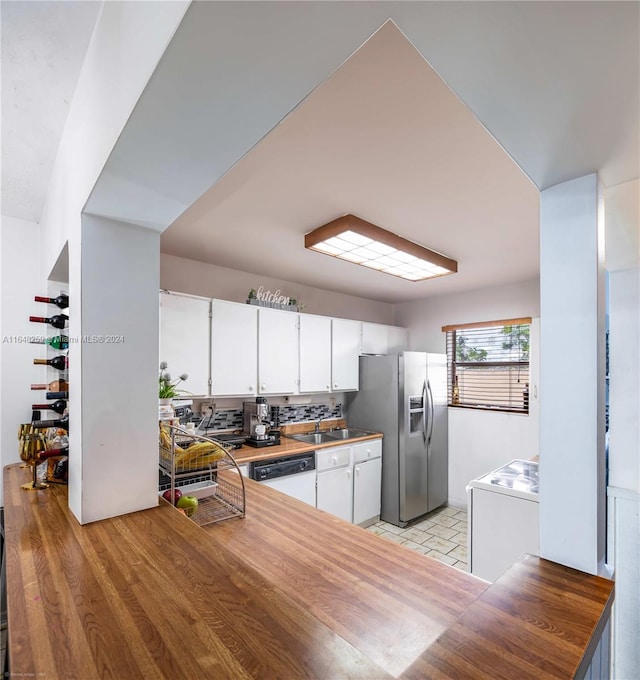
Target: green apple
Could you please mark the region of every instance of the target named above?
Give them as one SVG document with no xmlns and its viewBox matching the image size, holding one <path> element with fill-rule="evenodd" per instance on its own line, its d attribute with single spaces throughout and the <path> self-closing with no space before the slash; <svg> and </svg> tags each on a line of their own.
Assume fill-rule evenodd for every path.
<svg viewBox="0 0 640 680">
<path fill-rule="evenodd" d="M 184 509 L 188 517 L 192 517 L 195 513 L 197 509 L 198 505 L 198 500 L 195 496 L 183 495 L 177 500 L 176 507 Z"/>
</svg>

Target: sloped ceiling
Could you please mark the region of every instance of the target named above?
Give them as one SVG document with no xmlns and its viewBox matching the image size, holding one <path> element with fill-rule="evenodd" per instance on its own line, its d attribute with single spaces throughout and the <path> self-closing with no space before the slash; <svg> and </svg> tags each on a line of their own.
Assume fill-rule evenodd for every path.
<svg viewBox="0 0 640 680">
<path fill-rule="evenodd" d="M 306 275 L 313 285 L 394 301 L 535 276 L 537 204 L 521 198 L 540 188 L 596 171 L 608 187 L 639 177 L 639 2 L 194 2 L 139 102 L 94 191 L 87 209 L 161 230 L 174 223 L 163 237 L 163 249 L 258 273 L 277 272 L 280 278 L 295 281 Z M 67 104 L 74 81 L 99 3 L 67 2 L 14 2 L 2 0 L 3 97 L 3 213 L 35 220 L 40 213 L 58 132 L 38 137 L 40 129 L 56 117 L 56 98 Z M 330 258 L 303 252 L 299 235 L 337 215 L 350 211 L 460 260 L 460 274 L 423 284 L 403 283 L 399 290 L 389 275 L 336 269 Z M 17 85 L 41 96 L 23 96 L 17 107 Z M 432 129 L 420 129 L 417 110 Z M 493 150 L 485 160 L 478 156 L 487 146 Z M 509 156 L 534 183 L 528 184 Z M 34 47 L 53 44 L 48 53 Z M 395 22 L 377 33 L 390 17 Z M 498 171 L 492 184 L 489 169 Z"/>
<path fill-rule="evenodd" d="M 538 271 L 538 190 L 437 75 L 391 21 L 386 24 L 162 234 L 162 251 L 189 258 L 282 278 L 283 263 L 286 259 L 286 278 L 303 284 L 390 301 L 536 278 Z M 460 261 L 458 274 L 436 280 L 411 283 L 303 249 L 304 233 L 345 213 L 352 213 Z"/>
</svg>

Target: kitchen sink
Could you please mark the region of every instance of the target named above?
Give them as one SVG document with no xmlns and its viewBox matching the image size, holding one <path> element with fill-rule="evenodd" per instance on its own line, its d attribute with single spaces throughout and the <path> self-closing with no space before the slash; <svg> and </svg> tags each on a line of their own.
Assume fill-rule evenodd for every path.
<svg viewBox="0 0 640 680">
<path fill-rule="evenodd" d="M 345 440 L 355 438 L 360 438 L 372 434 L 371 432 L 352 428 L 343 428 L 330 431 L 320 432 L 315 432 L 304 434 L 296 434 L 288 435 L 288 437 L 298 441 L 314 444 L 333 442 L 340 440 Z"/>
<path fill-rule="evenodd" d="M 343 428 L 327 432 L 326 435 L 332 439 L 337 439 L 341 440 L 355 438 L 363 437 L 372 434 L 371 432 L 352 428 Z"/>
<path fill-rule="evenodd" d="M 336 437 L 330 437 L 328 433 L 322 432 L 317 433 L 299 434 L 288 435 L 289 438 L 306 443 L 317 444 L 331 442 L 336 440 Z"/>
</svg>

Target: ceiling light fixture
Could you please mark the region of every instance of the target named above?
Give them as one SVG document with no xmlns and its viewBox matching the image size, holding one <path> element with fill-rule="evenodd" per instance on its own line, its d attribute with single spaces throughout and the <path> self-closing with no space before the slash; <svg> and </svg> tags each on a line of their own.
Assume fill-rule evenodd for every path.
<svg viewBox="0 0 640 680">
<path fill-rule="evenodd" d="M 410 281 L 420 281 L 457 272 L 457 262 L 441 254 L 410 241 L 355 216 L 348 214 L 319 227 L 305 235 L 305 247 L 309 249 L 395 276 Z"/>
</svg>

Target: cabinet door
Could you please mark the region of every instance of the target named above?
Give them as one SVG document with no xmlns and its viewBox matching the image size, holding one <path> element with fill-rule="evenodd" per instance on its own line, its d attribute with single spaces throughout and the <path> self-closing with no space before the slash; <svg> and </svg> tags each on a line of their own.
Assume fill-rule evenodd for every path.
<svg viewBox="0 0 640 680">
<path fill-rule="evenodd" d="M 406 328 L 394 326 L 387 326 L 388 336 L 388 354 L 395 354 L 408 349 L 408 329 Z"/>
<path fill-rule="evenodd" d="M 169 293 L 160 293 L 160 353 L 159 360 L 167 363 L 169 372 L 174 379 L 186 372 L 189 378 L 177 387 L 195 395 L 208 395 L 209 365 L 209 311 L 210 303 L 209 299 L 195 298 Z"/>
<path fill-rule="evenodd" d="M 381 457 L 368 461 L 355 464 L 353 468 L 353 524 L 360 524 L 378 518 L 380 514 L 381 502 Z"/>
<path fill-rule="evenodd" d="M 317 473 L 317 490 L 316 495 L 318 508 L 326 511 L 349 522 L 352 522 L 352 495 L 353 489 L 351 467 L 345 467 Z"/>
<path fill-rule="evenodd" d="M 388 326 L 376 323 L 362 322 L 362 333 L 361 354 L 388 354 Z"/>
<path fill-rule="evenodd" d="M 347 319 L 332 319 L 332 391 L 358 390 L 359 385 L 359 359 L 361 336 L 361 322 Z"/>
<path fill-rule="evenodd" d="M 258 393 L 263 394 L 287 394 L 297 392 L 298 384 L 298 314 L 291 312 L 260 307 L 258 315 Z"/>
<path fill-rule="evenodd" d="M 257 391 L 257 360 L 258 356 L 257 343 L 258 339 L 257 326 L 258 318 L 257 307 L 249 305 L 216 300 L 212 301 L 211 337 L 212 395 L 220 396 L 235 395 L 255 395 Z"/>
<path fill-rule="evenodd" d="M 300 393 L 317 392 L 328 392 L 331 388 L 331 318 L 304 314 L 299 314 L 299 389 Z"/>
</svg>

